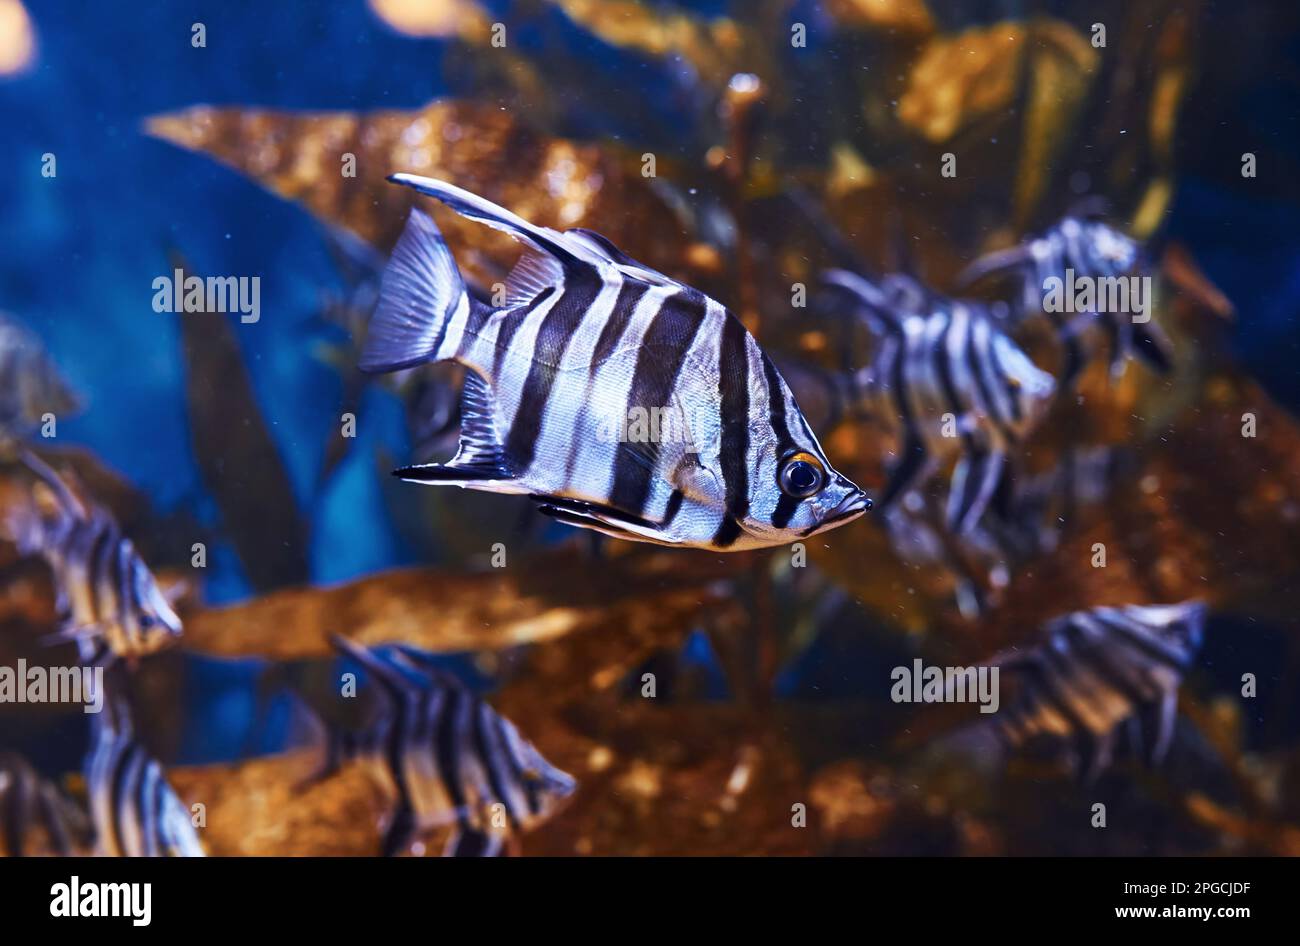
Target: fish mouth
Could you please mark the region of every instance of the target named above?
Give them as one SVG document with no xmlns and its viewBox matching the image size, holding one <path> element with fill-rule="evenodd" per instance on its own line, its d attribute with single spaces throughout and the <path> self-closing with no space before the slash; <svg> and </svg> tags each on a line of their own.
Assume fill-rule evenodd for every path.
<svg viewBox="0 0 1300 946">
<path fill-rule="evenodd" d="M 843 500 L 820 522 L 805 534 L 811 535 L 856 518 L 862 515 L 873 506 L 872 502 L 860 488 Z"/>
</svg>

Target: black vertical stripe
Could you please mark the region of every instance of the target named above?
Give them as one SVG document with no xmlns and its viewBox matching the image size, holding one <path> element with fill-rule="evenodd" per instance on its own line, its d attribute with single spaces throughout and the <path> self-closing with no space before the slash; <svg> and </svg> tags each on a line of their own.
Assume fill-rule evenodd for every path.
<svg viewBox="0 0 1300 946">
<path fill-rule="evenodd" d="M 489 305 L 471 296 L 469 300 L 469 311 L 466 324 L 460 344 L 460 353 L 466 352 L 468 346 L 472 344 L 482 332 L 484 326 L 496 310 Z"/>
<path fill-rule="evenodd" d="M 666 407 L 676 386 L 683 363 L 706 317 L 707 299 L 693 290 L 684 290 L 665 299 L 653 317 L 643 339 L 626 403 L 627 412 L 638 406 L 648 410 Z M 620 442 L 617 446 L 611 504 L 625 512 L 640 516 L 644 514 L 659 453 L 659 443 L 631 444 Z"/>
<path fill-rule="evenodd" d="M 934 318 L 942 320 L 943 327 L 934 341 L 932 349 L 926 353 L 936 368 L 942 393 L 954 418 L 959 420 L 966 412 L 953 381 L 947 343 L 949 334 L 952 330 L 952 317 L 947 313 L 941 313 Z M 960 437 L 969 452 L 975 449 L 971 433 L 964 426 L 959 424 L 958 429 Z"/>
<path fill-rule="evenodd" d="M 485 729 L 485 723 L 489 722 L 491 711 L 485 704 L 480 703 L 474 707 L 472 732 L 476 754 L 487 777 L 495 801 L 500 802 L 505 808 L 508 816 L 512 822 L 518 821 L 518 813 L 514 810 L 500 773 L 494 761 L 495 756 L 489 743 L 489 735 Z"/>
<path fill-rule="evenodd" d="M 120 856 L 130 856 L 125 840 L 126 834 L 123 822 L 128 815 L 122 811 L 123 801 L 134 795 L 133 788 L 129 783 L 131 764 L 136 757 L 143 755 L 143 750 L 134 742 L 115 733 L 113 740 L 119 743 L 116 747 L 116 755 L 110 775 L 110 815 L 112 823 L 109 829 L 112 834 L 115 846 Z"/>
<path fill-rule="evenodd" d="M 398 796 L 399 805 L 409 805 L 411 794 L 407 779 L 405 763 L 410 733 L 413 723 L 411 716 L 416 707 L 416 703 L 404 697 L 397 699 L 393 707 L 383 742 L 385 759 Z"/>
<path fill-rule="evenodd" d="M 500 377 L 505 357 L 509 351 L 513 336 L 531 313 L 554 294 L 556 287 L 549 286 L 521 308 L 505 313 L 495 341 L 495 350 L 493 360 L 493 380 Z"/>
<path fill-rule="evenodd" d="M 772 525 L 780 530 L 787 527 L 800 506 L 801 500 L 782 492 L 772 516 Z"/>
<path fill-rule="evenodd" d="M 774 365 L 766 353 L 760 351 L 761 360 L 768 392 L 769 406 L 769 418 L 775 437 L 778 452 L 782 454 L 795 447 L 787 421 L 783 383 Z"/>
<path fill-rule="evenodd" d="M 712 539 L 712 544 L 719 548 L 729 548 L 740 536 L 743 530 L 731 516 L 724 516 Z"/>
<path fill-rule="evenodd" d="M 529 370 L 514 419 L 506 439 L 506 454 L 519 471 L 527 471 L 533 460 L 542 421 L 559 366 L 576 330 L 598 295 L 603 284 L 592 272 L 574 272 L 566 282 L 564 292 L 543 318 L 536 337 Z"/>
<path fill-rule="evenodd" d="M 439 773 L 447 795 L 452 801 L 453 806 L 458 812 L 465 806 L 465 797 L 462 786 L 459 754 L 461 750 L 456 725 L 458 715 L 461 711 L 462 704 L 467 697 L 455 689 L 449 689 L 445 700 L 436 743 L 436 754 Z"/>
<path fill-rule="evenodd" d="M 768 394 L 769 404 L 769 420 L 775 436 L 778 461 L 796 447 L 790 432 L 786 409 L 783 384 L 774 365 L 764 352 L 761 357 Z M 777 528 L 786 528 L 803 500 L 781 492 L 771 520 L 773 526 Z"/>
<path fill-rule="evenodd" d="M 180 841 L 175 832 L 176 826 L 166 816 L 169 787 L 160 773 L 153 785 L 153 796 L 149 804 L 148 809 L 156 819 L 154 830 L 155 843 L 160 849 L 159 854 L 169 856 L 180 846 Z"/>
<path fill-rule="evenodd" d="M 661 527 L 666 528 L 672 523 L 680 510 L 684 499 L 684 495 L 681 490 L 675 489 L 670 496 L 667 504 L 663 521 Z"/>
<path fill-rule="evenodd" d="M 983 352 L 976 347 L 975 338 L 975 326 L 972 321 L 966 338 L 965 355 L 968 369 L 980 394 L 981 399 L 987 406 L 989 420 L 999 429 L 1008 440 L 1014 440 L 1003 419 L 999 414 L 998 407 L 988 386 L 982 363 L 984 359 L 992 359 L 992 340 Z"/>
<path fill-rule="evenodd" d="M 746 330 L 738 320 L 726 315 L 719 352 L 719 392 L 721 420 L 720 466 L 725 488 L 725 506 L 728 517 L 739 521 L 749 515 L 749 471 L 748 467 L 750 398 L 749 367 Z"/>
<path fill-rule="evenodd" d="M 592 355 L 590 367 L 593 372 L 611 355 L 629 323 L 637 305 L 649 289 L 647 284 L 637 281 L 625 281 L 621 287 L 612 312 L 602 328 Z"/>
</svg>

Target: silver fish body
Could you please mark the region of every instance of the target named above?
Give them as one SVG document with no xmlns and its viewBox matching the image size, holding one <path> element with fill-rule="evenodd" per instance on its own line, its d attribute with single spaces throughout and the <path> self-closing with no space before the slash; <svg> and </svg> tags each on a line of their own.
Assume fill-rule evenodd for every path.
<svg viewBox="0 0 1300 946">
<path fill-rule="evenodd" d="M 405 479 L 532 496 L 543 512 L 564 522 L 632 540 L 730 551 L 778 545 L 833 528 L 861 515 L 870 505 L 861 489 L 833 470 L 780 374 L 743 325 L 718 302 L 631 259 L 592 231 L 540 228 L 481 198 L 439 181 L 397 174 L 393 180 L 435 197 L 459 213 L 510 234 L 528 246 L 506 283 L 503 306 L 495 308 L 470 297 L 442 238 L 430 218 L 414 210 L 387 271 L 361 363 L 365 371 L 391 371 L 430 361 L 456 361 L 469 369 L 462 399 L 460 449 L 448 465 L 430 464 L 397 471 Z"/>
<path fill-rule="evenodd" d="M 1075 767 L 1090 781 L 1110 764 L 1121 736 L 1153 764 L 1164 759 L 1172 739 L 1177 710 L 1177 690 L 1201 645 L 1207 608 L 1197 601 L 1171 605 L 1104 607 L 1069 613 L 1046 624 L 1042 643 L 1028 649 L 1007 651 L 989 662 L 1019 678 L 1021 685 L 1016 698 L 998 712 L 995 723 L 999 737 L 1011 748 L 1019 748 L 1039 738 L 1064 745 Z"/>
<path fill-rule="evenodd" d="M 378 685 L 383 705 L 379 718 L 362 731 L 333 734 L 326 774 L 346 761 L 361 760 L 379 771 L 394 793 L 395 806 L 384 836 L 383 853 L 389 857 L 404 853 L 423 832 L 449 824 L 454 826 L 445 853 L 454 856 L 489 856 L 501 853 L 507 839 L 548 819 L 577 787 L 574 779 L 548 762 L 515 726 L 453 677 L 436 669 L 425 654 L 409 648 L 394 648 L 387 661 L 377 653 L 336 636 L 335 648 L 361 665 Z"/>
<path fill-rule="evenodd" d="M 85 767 L 86 784 L 98 855 L 116 857 L 200 857 L 205 855 L 189 810 L 177 797 L 166 778 L 162 767 L 137 738 L 128 706 L 120 694 L 109 693 L 102 712 L 91 716 L 92 735 Z"/>
<path fill-rule="evenodd" d="M 47 562 L 54 578 L 61 627 L 57 635 L 98 646 L 114 657 L 133 659 L 146 656 L 172 644 L 182 634 L 182 623 L 155 577 L 108 510 L 79 496 L 45 463 L 28 450 L 19 449 L 20 464 L 33 476 L 33 503 L 9 512 L 3 529 L 23 554 L 38 555 Z"/>
<path fill-rule="evenodd" d="M 1002 479 L 1009 449 L 1024 440 L 1044 418 L 1056 389 L 1053 377 L 1039 369 L 978 303 L 940 297 L 906 277 L 894 276 L 878 285 L 845 270 L 828 271 L 826 281 L 844 292 L 861 316 L 881 331 L 881 341 L 872 362 L 855 376 L 856 395 L 863 409 L 896 422 L 903 444 L 880 501 L 882 510 L 889 510 L 903 495 L 928 479 L 944 462 L 957 459 L 949 495 L 947 518 L 952 529 L 965 534 L 975 529 Z"/>
</svg>

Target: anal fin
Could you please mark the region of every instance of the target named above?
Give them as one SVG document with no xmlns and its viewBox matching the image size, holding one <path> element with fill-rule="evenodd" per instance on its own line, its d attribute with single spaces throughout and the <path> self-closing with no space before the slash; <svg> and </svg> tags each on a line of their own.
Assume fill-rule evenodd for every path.
<svg viewBox="0 0 1300 946">
<path fill-rule="evenodd" d="M 497 431 L 492 393 L 486 381 L 477 372 L 470 370 L 466 374 L 461 397 L 461 425 L 459 447 L 456 456 L 448 463 L 415 465 L 395 470 L 394 475 L 411 481 L 452 485 L 512 480 L 516 474 L 506 457 L 504 447 Z"/>
</svg>

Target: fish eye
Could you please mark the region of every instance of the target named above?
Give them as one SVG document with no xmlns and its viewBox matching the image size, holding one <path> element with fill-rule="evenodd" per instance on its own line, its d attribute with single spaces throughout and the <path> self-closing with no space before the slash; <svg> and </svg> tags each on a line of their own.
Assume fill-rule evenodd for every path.
<svg viewBox="0 0 1300 946">
<path fill-rule="evenodd" d="M 781 490 L 787 495 L 801 499 L 814 495 L 822 489 L 825 481 L 825 473 L 819 460 L 810 454 L 801 452 L 791 455 L 784 461 L 779 471 L 778 480 Z"/>
<path fill-rule="evenodd" d="M 1014 391 L 1019 391 L 1023 385 L 1020 379 L 1014 376 L 1010 376 L 1007 380 L 1008 386 Z"/>
</svg>

